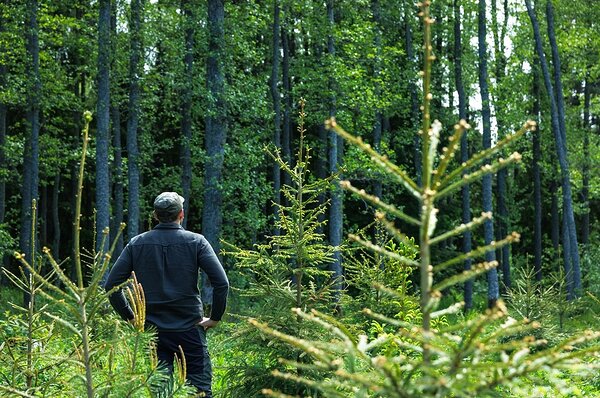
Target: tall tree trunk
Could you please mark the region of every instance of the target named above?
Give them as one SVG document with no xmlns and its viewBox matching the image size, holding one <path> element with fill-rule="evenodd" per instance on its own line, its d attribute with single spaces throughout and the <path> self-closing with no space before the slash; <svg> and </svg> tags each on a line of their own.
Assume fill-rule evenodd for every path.
<svg viewBox="0 0 600 398">
<path fill-rule="evenodd" d="M 323 124 L 318 125 L 318 145 L 316 149 L 318 155 L 316 161 L 316 178 L 323 179 L 327 178 L 328 168 L 328 133 Z M 327 200 L 327 193 L 320 193 L 318 197 L 318 201 L 320 205 L 324 204 Z M 326 219 L 327 215 L 323 212 L 317 216 L 319 223 L 323 223 Z M 317 231 L 318 233 L 323 234 L 324 230 L 323 224 L 319 224 Z"/>
<path fill-rule="evenodd" d="M 569 237 L 569 232 L 568 221 L 564 213 L 564 205 L 563 207 L 562 230 L 563 252 L 563 262 L 565 278 L 566 278 L 567 300 L 572 300 L 576 297 L 575 290 L 575 281 L 573 277 L 573 268 L 572 259 L 570 255 L 571 247 L 570 249 L 571 241 Z"/>
<path fill-rule="evenodd" d="M 282 148 L 283 160 L 289 164 L 293 163 L 292 154 L 292 147 L 291 143 L 292 131 L 291 117 L 293 100 L 292 99 L 290 71 L 290 62 L 292 55 L 290 47 L 290 37 L 291 33 L 288 28 L 287 23 L 291 18 L 290 14 L 291 8 L 287 2 L 284 9 L 284 22 L 281 27 L 282 62 L 282 77 L 284 105 L 283 117 L 282 140 L 281 144 Z M 291 185 L 291 176 L 287 173 L 283 173 L 283 183 L 287 185 Z"/>
<path fill-rule="evenodd" d="M 115 238 L 117 233 L 123 220 L 124 214 L 124 191 L 122 161 L 121 113 L 118 96 L 114 95 L 111 98 L 111 114 L 113 133 L 113 206 L 114 210 L 113 215 L 113 223 L 111 227 L 111 243 Z M 118 44 L 117 31 L 117 6 L 116 2 L 112 2 L 111 15 L 111 45 L 112 51 L 111 69 L 115 71 Z M 113 254 L 113 258 L 117 258 L 123 250 L 124 242 L 123 234 L 119 234 L 116 246 Z M 116 73 L 113 72 L 111 84 L 115 92 L 118 87 L 118 81 L 116 77 Z"/>
<path fill-rule="evenodd" d="M 375 84 L 375 90 L 374 94 L 377 105 L 375 111 L 375 120 L 373 130 L 373 145 L 375 150 L 380 152 L 380 149 L 382 137 L 382 123 L 383 119 L 382 110 L 379 104 L 381 95 L 381 86 L 379 82 L 381 73 L 381 49 L 382 45 L 381 8 L 379 0 L 371 0 L 371 7 L 373 15 L 374 40 L 375 54 L 373 72 Z M 382 180 L 378 178 L 373 182 L 373 194 L 377 197 L 382 198 L 383 190 Z"/>
<path fill-rule="evenodd" d="M 417 83 L 412 79 L 409 83 L 409 88 L 411 101 L 410 116 L 410 126 L 415 131 L 417 130 L 419 123 L 419 103 Z M 414 64 L 416 60 L 414 53 L 414 49 L 412 35 L 412 28 L 410 20 L 412 14 L 409 12 L 405 12 L 404 18 L 405 44 L 407 53 L 408 63 L 410 65 Z M 413 163 L 415 170 L 417 186 L 422 186 L 422 171 L 421 142 L 419 134 L 414 134 L 413 143 Z"/>
<path fill-rule="evenodd" d="M 564 217 L 566 217 L 565 225 L 568 229 L 568 238 L 569 256 L 573 271 L 570 276 L 574 278 L 573 283 L 566 284 L 576 290 L 580 289 L 581 285 L 579 265 L 579 259 L 576 233 L 573 237 L 575 223 L 572 202 L 572 194 L 566 144 L 559 119 L 560 115 L 558 111 L 557 98 L 554 92 L 554 87 L 552 83 L 548 66 L 543 48 L 539 26 L 537 18 L 529 0 L 525 0 L 526 7 L 533 27 L 536 50 L 539 58 L 544 81 L 549 98 L 551 107 L 551 117 L 552 129 L 555 139 L 557 155 L 561 173 L 561 179 Z M 553 23 L 552 12 L 548 12 L 548 18 L 549 31 L 553 32 Z M 555 65 L 555 75 L 560 74 L 560 64 Z M 551 37 L 551 46 L 555 48 L 556 42 Z M 571 290 L 568 295 L 572 297 L 577 293 Z M 558 94 L 562 98 L 562 88 Z M 557 53 L 555 60 L 559 62 Z M 552 48 L 554 53 L 558 49 Z M 560 82 L 560 76 L 556 76 Z M 565 276 L 569 277 L 569 273 Z"/>
<path fill-rule="evenodd" d="M 20 251 L 25 254 L 25 258 L 31 263 L 33 249 L 31 240 L 32 230 L 32 200 L 38 199 L 39 171 L 39 139 L 40 125 L 39 120 L 41 96 L 41 82 L 39 68 L 38 8 L 38 0 L 27 0 L 27 7 L 27 55 L 28 59 L 27 66 L 28 83 L 27 98 L 27 109 L 26 114 L 28 130 L 24 151 L 23 178 L 21 212 L 21 226 L 19 244 Z M 27 307 L 30 299 L 29 295 L 24 293 L 24 306 Z"/>
<path fill-rule="evenodd" d="M 581 221 L 581 242 L 586 252 L 589 241 L 590 227 L 590 209 L 589 196 L 590 174 L 590 142 L 589 138 L 590 134 L 590 112 L 591 100 L 590 77 L 589 74 L 584 82 L 584 101 L 583 124 L 584 133 L 583 148 L 582 184 L 581 197 L 584 209 Z"/>
<path fill-rule="evenodd" d="M 497 226 L 496 239 L 499 240 L 503 239 L 508 234 L 509 216 L 508 207 L 506 201 L 507 180 L 508 176 L 507 169 L 503 168 L 497 172 L 497 185 L 496 189 L 497 197 Z M 508 244 L 497 250 L 499 265 L 502 272 L 502 279 L 504 288 L 508 291 L 511 287 L 510 251 Z"/>
<path fill-rule="evenodd" d="M 131 239 L 139 233 L 140 221 L 140 211 L 139 207 L 140 185 L 139 154 L 138 143 L 138 127 L 140 107 L 140 98 L 139 76 L 141 72 L 141 58 L 143 50 L 142 46 L 141 17 L 143 6 L 143 0 L 131 0 L 131 12 L 129 25 L 130 35 L 129 91 L 127 131 L 128 173 L 128 221 L 127 225 L 128 239 Z"/>
<path fill-rule="evenodd" d="M 535 280 L 540 283 L 542 279 L 542 203 L 541 180 L 541 172 L 540 168 L 541 156 L 540 128 L 536 128 L 533 132 L 532 146 L 533 156 L 533 165 L 532 165 L 534 185 L 534 266 Z M 533 116 L 538 123 L 538 127 L 540 124 L 540 89 L 539 62 L 535 61 L 533 71 L 533 95 L 534 99 Z"/>
<path fill-rule="evenodd" d="M 500 86 L 506 75 L 505 69 L 507 61 L 504 52 L 504 38 L 507 30 L 508 14 L 508 7 L 507 0 L 503 1 L 503 17 L 499 25 L 498 20 L 497 0 L 492 0 L 491 5 L 491 14 L 492 30 L 494 42 L 496 84 Z M 506 167 L 497 172 L 497 187 L 496 191 L 497 203 L 497 215 L 496 220 L 497 224 L 496 239 L 501 240 L 508 234 L 509 226 L 509 213 L 506 201 L 506 190 L 508 174 Z M 502 271 L 503 284 L 506 289 L 510 289 L 511 285 L 510 266 L 510 246 L 506 245 L 497 250 L 497 259 L 499 263 L 499 267 Z M 504 132 L 507 127 L 502 114 L 499 110 L 496 114 L 496 123 L 499 134 Z"/>
<path fill-rule="evenodd" d="M 280 53 L 279 38 L 281 29 L 280 22 L 280 7 L 279 0 L 274 0 L 273 25 L 272 29 L 273 33 L 272 44 L 272 66 L 270 80 L 270 88 L 273 104 L 273 143 L 277 151 L 281 151 L 281 98 L 278 86 L 279 84 Z M 275 225 L 273 233 L 276 236 L 280 235 L 280 228 L 278 227 L 279 215 L 279 210 L 278 206 L 281 202 L 281 170 L 278 162 L 272 161 L 273 187 L 273 214 L 275 218 Z"/>
<path fill-rule="evenodd" d="M 0 170 L 7 170 L 5 151 L 6 133 L 7 106 L 4 102 L 0 101 Z M 5 176 L 0 175 L 0 224 L 4 224 L 6 204 L 6 183 Z M 5 89 L 7 69 L 4 63 L 0 63 L 0 91 L 4 91 Z M 1 19 L 0 15 L 0 33 L 4 23 Z M 0 264 L 3 264 L 3 259 L 0 255 Z"/>
<path fill-rule="evenodd" d="M 566 175 L 567 181 L 563 175 L 563 217 L 566 217 L 566 225 L 568 228 L 568 236 L 570 241 L 569 250 L 573 275 L 573 285 L 576 295 L 580 294 L 581 287 L 581 277 L 580 260 L 575 220 L 573 206 L 573 197 L 571 191 L 571 187 L 568 162 L 566 131 L 566 118 L 563 91 L 561 79 L 561 64 L 554 29 L 554 14 L 552 1 L 548 0 L 546 4 L 546 10 L 548 34 L 552 55 L 553 73 L 554 79 L 556 100 L 560 132 L 562 140 L 561 151 L 564 151 L 564 156 Z"/>
<path fill-rule="evenodd" d="M 96 152 L 96 229 L 97 233 L 96 250 L 100 252 L 108 252 L 109 243 L 106 239 L 102 247 L 103 230 L 110 226 L 110 197 L 109 174 L 109 139 L 110 117 L 110 82 L 109 78 L 110 60 L 110 0 L 99 0 L 98 34 L 98 88 L 97 111 Z"/>
<path fill-rule="evenodd" d="M 59 171 L 55 176 L 54 179 L 52 191 L 52 219 L 53 231 L 52 250 L 54 258 L 60 259 L 61 227 L 59 212 L 59 205 L 60 201 L 59 197 L 60 193 L 60 179 L 61 175 Z"/>
<path fill-rule="evenodd" d="M 458 101 L 459 119 L 467 121 L 467 99 L 464 86 L 462 72 L 462 46 L 461 17 L 460 6 L 458 0 L 453 0 L 454 24 L 454 44 L 453 48 L 454 68 L 455 84 L 458 95 Z M 467 183 L 462 189 L 461 193 L 462 211 L 462 223 L 466 224 L 471 221 L 470 187 Z M 464 294 L 465 310 L 468 311 L 473 307 L 472 297 L 473 291 L 473 281 L 470 279 L 464 283 Z M 460 163 L 466 162 L 469 158 L 469 151 L 467 134 L 463 134 L 461 140 Z M 472 249 L 472 242 L 471 231 L 464 231 L 462 242 L 462 249 L 463 253 L 469 253 Z M 464 271 L 470 270 L 472 266 L 472 259 L 466 259 L 464 263 Z"/>
<path fill-rule="evenodd" d="M 486 28 L 486 0 L 479 0 L 478 11 L 478 48 L 479 70 L 479 85 L 481 94 L 482 106 L 483 138 L 483 149 L 491 148 L 491 121 L 490 102 L 488 84 L 487 57 Z M 488 285 L 488 306 L 493 306 L 499 297 L 499 291 L 497 269 L 493 268 L 487 273 Z M 492 197 L 492 176 L 488 174 L 483 177 L 483 185 L 482 189 L 483 203 L 483 212 L 493 212 Z M 494 240 L 493 220 L 487 220 L 484 224 L 484 241 L 487 246 Z M 490 262 L 495 261 L 495 250 L 488 250 L 485 255 L 485 261 Z"/>
<path fill-rule="evenodd" d="M 48 189 L 47 185 L 40 185 L 40 199 L 37 205 L 38 222 L 38 226 L 39 246 L 41 247 L 48 246 L 47 242 L 48 232 L 48 208 L 47 204 L 48 200 Z"/>
<path fill-rule="evenodd" d="M 328 172 L 328 141 L 329 135 L 323 123 L 318 126 L 318 142 L 316 150 L 317 155 L 316 158 L 316 172 L 317 178 L 322 179 L 327 178 Z M 315 51 L 316 57 L 319 61 L 323 61 L 323 50 L 320 45 L 316 45 Z M 327 194 L 323 192 L 318 195 L 319 204 L 322 205 L 327 201 Z M 323 212 L 317 216 L 319 223 L 324 223 L 328 215 Z M 323 224 L 319 224 L 317 232 L 321 234 L 325 233 Z M 320 64 L 319 67 L 325 67 L 324 65 Z"/>
<path fill-rule="evenodd" d="M 555 168 L 553 164 L 552 166 L 553 170 L 551 178 L 550 186 L 551 202 L 551 239 L 554 251 L 554 259 L 558 262 L 559 251 L 560 243 L 560 216 L 558 206 L 558 190 L 559 182 L 555 174 Z"/>
<path fill-rule="evenodd" d="M 331 245 L 335 247 L 339 247 L 342 241 L 343 227 L 343 192 L 339 184 L 339 177 L 334 180 L 334 187 L 331 192 L 331 203 L 329 215 L 329 240 Z M 332 130 L 329 135 L 329 170 L 332 175 L 338 173 L 342 157 L 343 145 L 342 139 Z M 343 286 L 343 282 L 342 255 L 339 249 L 333 253 L 333 260 L 330 267 L 334 281 L 335 299 L 337 306 Z M 329 29 L 327 46 L 330 57 L 335 57 L 335 52 L 334 31 L 335 27 L 334 10 L 334 0 L 327 0 L 326 4 Z M 336 105 L 335 82 L 331 76 L 329 83 L 330 98 L 329 101 L 329 117 L 335 117 L 336 113 Z"/>
<path fill-rule="evenodd" d="M 0 170 L 7 170 L 6 157 L 5 151 L 6 137 L 7 107 L 4 102 L 0 101 Z M 0 224 L 3 224 L 5 219 L 6 201 L 6 178 L 4 175 L 0 175 Z M 6 86 L 7 82 L 7 68 L 5 63 L 0 63 L 0 92 L 4 92 L 7 88 Z M 5 28 L 5 22 L 3 15 L 0 15 L 0 34 L 2 34 Z M 6 46 L 4 43 L 0 43 L 0 52 L 3 53 L 6 51 Z M 3 255 L 0 255 L 0 265 L 4 265 L 4 259 Z M 0 282 L 2 279 L 0 276 Z"/>
<path fill-rule="evenodd" d="M 209 96 L 208 111 L 206 119 L 205 146 L 206 152 L 205 183 L 202 224 L 202 233 L 213 247 L 218 254 L 221 245 L 219 241 L 222 223 L 222 192 L 220 186 L 222 182 L 222 174 L 224 155 L 224 148 L 226 140 L 226 114 L 224 66 L 225 51 L 224 44 L 225 39 L 224 32 L 224 0 L 208 0 L 208 37 L 209 51 L 207 59 L 207 84 Z M 204 283 L 202 291 L 204 303 L 212 303 L 212 289 L 207 278 L 203 277 Z"/>
<path fill-rule="evenodd" d="M 183 227 L 187 227 L 188 213 L 191 196 L 192 165 L 191 158 L 192 126 L 193 72 L 193 67 L 195 24 L 193 12 L 193 5 L 191 0 L 182 0 L 181 5 L 184 15 L 184 34 L 185 38 L 184 73 L 184 80 L 182 96 L 181 114 L 182 120 L 181 124 L 182 138 L 181 152 L 182 180 L 182 195 L 185 199 L 184 204 L 184 212 Z"/>
</svg>

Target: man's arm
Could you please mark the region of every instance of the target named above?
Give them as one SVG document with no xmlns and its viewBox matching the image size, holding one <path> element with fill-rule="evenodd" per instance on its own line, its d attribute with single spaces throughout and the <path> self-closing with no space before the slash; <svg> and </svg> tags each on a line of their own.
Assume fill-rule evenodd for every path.
<svg viewBox="0 0 600 398">
<path fill-rule="evenodd" d="M 203 246 L 198 255 L 198 263 L 200 267 L 206 274 L 213 288 L 213 300 L 211 308 L 211 313 L 210 320 L 215 321 L 220 321 L 225 311 L 229 286 L 229 282 L 222 265 L 219 260 L 209 242 L 203 237 Z"/>
<path fill-rule="evenodd" d="M 128 244 L 124 249 L 112 268 L 104 286 L 107 291 L 123 283 L 129 279 L 133 270 L 131 259 L 131 249 Z M 125 320 L 132 320 L 134 316 L 133 312 L 121 288 L 119 290 L 113 293 L 109 296 L 109 300 L 112 306 L 119 315 Z"/>
</svg>

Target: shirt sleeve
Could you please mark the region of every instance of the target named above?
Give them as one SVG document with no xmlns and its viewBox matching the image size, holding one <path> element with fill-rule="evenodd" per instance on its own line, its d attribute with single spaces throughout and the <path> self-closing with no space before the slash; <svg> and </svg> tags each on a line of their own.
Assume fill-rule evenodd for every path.
<svg viewBox="0 0 600 398">
<path fill-rule="evenodd" d="M 131 249 L 130 245 L 127 245 L 113 266 L 110 272 L 104 287 L 107 291 L 123 283 L 129 279 L 133 270 L 131 258 Z M 117 313 L 125 320 L 130 320 L 134 318 L 133 312 L 123 292 L 123 289 L 120 289 L 108 296 L 110 303 Z"/>
<path fill-rule="evenodd" d="M 210 319 L 217 321 L 220 321 L 225 311 L 229 287 L 229 282 L 223 267 L 209 242 L 204 238 L 202 238 L 202 245 L 198 254 L 198 262 L 199 266 L 206 274 L 213 289 L 213 301 L 211 307 L 211 314 Z"/>
</svg>

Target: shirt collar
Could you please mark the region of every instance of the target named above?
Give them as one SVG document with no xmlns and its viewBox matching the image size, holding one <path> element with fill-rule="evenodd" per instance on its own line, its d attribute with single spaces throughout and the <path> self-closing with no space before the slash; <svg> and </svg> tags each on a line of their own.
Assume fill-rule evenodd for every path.
<svg viewBox="0 0 600 398">
<path fill-rule="evenodd" d="M 160 223 L 153 228 L 155 229 L 183 229 L 183 227 L 178 223 L 174 222 L 172 223 Z"/>
</svg>

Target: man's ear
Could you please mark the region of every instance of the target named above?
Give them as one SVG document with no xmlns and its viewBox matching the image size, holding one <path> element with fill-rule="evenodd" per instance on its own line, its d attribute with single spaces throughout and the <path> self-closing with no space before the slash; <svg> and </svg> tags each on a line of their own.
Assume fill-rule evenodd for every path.
<svg viewBox="0 0 600 398">
<path fill-rule="evenodd" d="M 158 217 L 155 210 L 152 212 L 152 214 L 153 218 L 157 221 L 159 221 Z"/>
<path fill-rule="evenodd" d="M 184 210 L 182 209 L 179 214 L 178 217 L 178 219 L 183 220 L 184 218 Z"/>
</svg>

